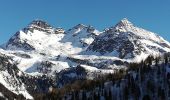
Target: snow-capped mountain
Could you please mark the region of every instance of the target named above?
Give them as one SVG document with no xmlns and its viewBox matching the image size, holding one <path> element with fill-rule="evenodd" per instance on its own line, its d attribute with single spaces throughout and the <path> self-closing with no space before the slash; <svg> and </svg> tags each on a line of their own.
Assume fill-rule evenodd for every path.
<svg viewBox="0 0 170 100">
<path fill-rule="evenodd" d="M 47 88 L 54 85 L 61 86 L 68 82 L 72 80 L 83 78 L 92 79 L 101 74 L 102 75 L 112 73 L 121 69 L 125 70 L 130 62 L 139 62 L 145 59 L 150 55 L 156 56 L 170 51 L 170 43 L 161 37 L 156 34 L 143 29 L 137 27 L 130 22 L 126 19 L 122 19 L 119 23 L 112 27 L 104 30 L 103 32 L 99 32 L 98 30 L 91 26 L 87 26 L 82 24 L 79 24 L 66 31 L 61 28 L 55 28 L 50 25 L 46 22 L 41 20 L 35 20 L 30 23 L 27 27 L 19 31 L 11 37 L 7 43 L 3 45 L 3 48 L 0 48 L 0 54 L 2 53 L 5 57 L 10 58 L 7 62 L 11 64 L 16 64 L 17 70 L 11 71 L 9 67 L 5 67 L 5 71 L 1 70 L 0 76 L 4 79 L 0 84 L 2 84 L 10 91 L 16 94 L 20 94 L 25 95 L 26 98 L 32 98 L 31 94 L 28 93 L 37 90 L 35 91 L 41 92 L 48 91 Z M 8 88 L 9 86 L 7 78 L 3 77 L 10 77 L 15 78 L 14 82 L 17 83 L 12 87 Z M 21 92 L 12 91 L 11 89 L 15 88 L 24 89 L 24 93 L 19 90 L 17 90 Z M 48 84 L 44 89 L 40 84 L 46 80 L 49 82 L 44 84 Z M 28 80 L 34 81 L 30 87 Z M 1 67 L 4 68 L 5 64 Z"/>
<path fill-rule="evenodd" d="M 26 50 L 37 50 L 41 51 L 44 48 L 50 47 L 50 45 L 53 45 L 60 40 L 63 36 L 64 30 L 62 29 L 57 28 L 56 30 L 56 28 L 52 28 L 50 25 L 43 21 L 39 20 L 35 20 L 29 24 L 26 28 L 24 28 L 16 33 L 13 37 L 11 37 L 6 46 L 7 49 L 16 50 L 23 50 L 21 49 Z"/>
<path fill-rule="evenodd" d="M 170 43 L 165 40 L 161 37 L 156 34 L 135 26 L 130 22 L 126 19 L 124 19 L 114 26 L 110 28 L 105 30 L 102 34 L 97 37 L 96 37 L 95 41 L 91 44 L 87 50 L 88 51 L 93 51 L 92 55 L 93 54 L 97 54 L 105 56 L 113 56 L 125 59 L 133 58 L 140 59 L 141 57 L 145 57 L 149 55 L 158 55 L 161 53 L 170 51 Z"/>
<path fill-rule="evenodd" d="M 170 52 L 170 43 L 165 40 L 161 37 L 156 34 L 135 26 L 130 22 L 126 19 L 122 19 L 119 23 L 112 27 L 107 29 L 106 28 L 104 32 L 100 32 L 91 26 L 87 26 L 82 24 L 79 24 L 70 29 L 65 31 L 61 28 L 55 28 L 48 24 L 48 23 L 41 20 L 35 20 L 30 23 L 27 27 L 17 32 L 14 36 L 10 38 L 5 47 L 7 47 L 2 51 L 12 56 L 14 60 L 19 62 L 18 67 L 21 71 L 35 75 L 36 72 L 36 75 L 44 71 L 40 72 L 38 67 L 50 64 L 52 70 L 49 72 L 51 75 L 62 70 L 66 68 L 75 67 L 80 64 L 84 64 L 95 67 L 100 68 L 104 68 L 108 69 L 109 68 L 113 69 L 117 68 L 117 65 L 121 65 L 126 66 L 126 62 L 132 61 L 139 62 L 144 59 L 149 55 L 159 55 L 165 52 Z"/>
<path fill-rule="evenodd" d="M 65 60 L 64 62 L 65 57 L 67 57 L 74 54 L 77 54 L 84 50 L 92 43 L 96 36 L 100 34 L 100 32 L 95 29 L 91 26 L 87 26 L 80 24 L 67 31 L 65 31 L 61 28 L 53 28 L 52 26 L 41 20 L 34 20 L 34 21 L 30 23 L 27 27 L 17 32 L 14 36 L 10 38 L 6 45 L 6 50 L 10 52 L 14 58 L 15 60 L 20 61 L 19 66 L 18 64 L 20 70 L 25 71 L 31 73 L 37 72 L 37 66 L 41 66 L 43 62 L 47 62 L 52 63 L 52 68 L 54 72 L 56 71 L 58 72 L 63 69 L 67 68 L 71 66 Z M 58 58 L 58 57 L 62 58 L 62 60 Z"/>
</svg>

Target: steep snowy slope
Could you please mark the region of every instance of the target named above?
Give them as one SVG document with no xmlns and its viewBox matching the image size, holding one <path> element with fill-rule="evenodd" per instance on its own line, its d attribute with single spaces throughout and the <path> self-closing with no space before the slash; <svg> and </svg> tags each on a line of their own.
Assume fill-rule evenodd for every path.
<svg viewBox="0 0 170 100">
<path fill-rule="evenodd" d="M 51 48 L 53 50 L 59 48 L 55 46 L 58 45 L 60 46 L 58 42 L 59 41 L 63 38 L 64 34 L 64 30 L 58 28 L 56 29 L 51 27 L 50 25 L 43 21 L 39 20 L 35 20 L 27 27 L 17 32 L 8 42 L 6 46 L 7 50 L 25 50 L 29 51 L 34 50 L 41 53 L 45 52 L 46 53 L 45 51 L 50 52 Z M 46 51 L 45 49 L 46 47 Z"/>
<path fill-rule="evenodd" d="M 33 98 L 28 92 L 26 89 L 25 85 L 22 82 L 19 77 L 21 74 L 22 76 L 23 71 L 22 73 L 12 61 L 12 59 L 4 54 L 1 54 L 0 52 L 0 84 L 1 84 L 7 89 L 13 93 L 17 95 L 23 94 L 22 95 L 27 99 L 33 99 Z M 14 100 L 14 97 L 13 98 Z"/>
<path fill-rule="evenodd" d="M 65 36 L 63 39 L 63 42 L 71 42 L 71 44 L 75 47 L 83 48 L 89 46 L 94 40 L 96 36 L 100 34 L 100 32 L 91 26 L 86 26 L 82 24 L 79 24 L 74 27 L 65 32 L 66 35 Z"/>
<path fill-rule="evenodd" d="M 62 28 L 54 28 L 45 22 L 41 20 L 35 20 L 29 24 L 28 27 L 25 28 L 19 31 L 11 38 L 10 39 L 6 45 L 6 49 L 9 50 L 14 50 L 31 51 L 35 51 L 40 53 L 44 53 L 48 55 L 50 55 L 47 53 L 49 53 L 55 52 L 56 53 L 51 55 L 59 55 L 60 53 L 65 54 L 73 54 L 81 52 L 81 50 L 91 44 L 96 36 L 100 34 L 100 32 L 95 29 L 91 26 L 87 26 L 80 24 L 65 32 Z"/>
<path fill-rule="evenodd" d="M 126 19 L 123 19 L 115 26 L 108 29 L 103 33 L 97 37 L 96 38 L 92 44 L 91 44 L 87 50 L 88 53 L 84 53 L 87 54 L 93 54 L 107 56 L 115 56 L 124 59 L 133 58 L 137 58 L 135 59 L 140 60 L 141 57 L 145 57 L 144 58 L 151 54 L 152 55 L 158 55 L 161 53 L 170 51 L 170 43 L 166 41 L 161 37 L 157 35 L 156 34 L 145 30 L 134 26 L 133 24 Z"/>
</svg>

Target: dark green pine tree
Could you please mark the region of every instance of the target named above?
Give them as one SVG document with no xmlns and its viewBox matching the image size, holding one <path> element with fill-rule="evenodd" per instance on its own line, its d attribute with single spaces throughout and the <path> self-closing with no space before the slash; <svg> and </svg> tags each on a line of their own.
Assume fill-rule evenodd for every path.
<svg viewBox="0 0 170 100">
<path fill-rule="evenodd" d="M 165 91 L 166 90 L 162 89 L 161 94 L 161 100 L 165 100 Z"/>
<path fill-rule="evenodd" d="M 82 93 L 82 100 L 87 100 L 86 92 L 84 90 Z"/>
<path fill-rule="evenodd" d="M 112 94 L 111 87 L 109 90 L 108 99 L 111 100 L 112 100 Z"/>
<path fill-rule="evenodd" d="M 168 54 L 164 54 L 164 60 L 166 66 L 168 63 Z"/>
<path fill-rule="evenodd" d="M 123 92 L 124 97 L 123 95 L 124 100 L 128 99 L 129 94 L 129 90 L 127 86 L 125 86 Z"/>
<path fill-rule="evenodd" d="M 150 96 L 149 95 L 145 95 L 142 100 L 151 100 Z"/>
</svg>

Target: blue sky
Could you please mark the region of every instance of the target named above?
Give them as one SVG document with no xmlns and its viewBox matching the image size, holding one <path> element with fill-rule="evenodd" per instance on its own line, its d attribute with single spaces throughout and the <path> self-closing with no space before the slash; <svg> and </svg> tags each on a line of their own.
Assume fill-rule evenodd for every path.
<svg viewBox="0 0 170 100">
<path fill-rule="evenodd" d="M 158 33 L 170 42 L 170 0 L 1 0 L 0 3 L 0 45 L 6 41 L 17 31 L 23 28 L 29 24 L 32 20 L 37 19 L 41 19 L 46 21 L 50 24 L 55 27 L 62 27 L 65 29 L 71 28 L 79 23 L 82 23 L 88 25 L 90 24 L 100 30 L 102 30 L 106 28 L 114 25 L 123 18 L 127 18 L 136 25 L 151 31 Z"/>
</svg>

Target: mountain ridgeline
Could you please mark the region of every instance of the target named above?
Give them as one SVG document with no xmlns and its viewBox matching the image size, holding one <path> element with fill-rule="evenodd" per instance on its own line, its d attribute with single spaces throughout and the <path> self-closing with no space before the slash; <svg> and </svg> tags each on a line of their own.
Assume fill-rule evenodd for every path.
<svg viewBox="0 0 170 100">
<path fill-rule="evenodd" d="M 21 100 L 25 99 L 46 100 L 62 100 L 60 99 L 69 100 L 135 100 L 170 100 L 170 85 L 169 81 L 170 75 L 170 43 L 162 38 L 162 37 L 154 33 L 141 28 L 137 27 L 127 19 L 124 18 L 114 26 L 108 28 L 101 32 L 96 29 L 92 26 L 88 26 L 81 24 L 79 24 L 67 30 L 59 27 L 55 28 L 46 22 L 41 20 L 33 20 L 28 26 L 17 32 L 0 48 L 0 87 L 2 88 L 0 91 L 0 97 L 3 99 L 17 99 Z"/>
</svg>

